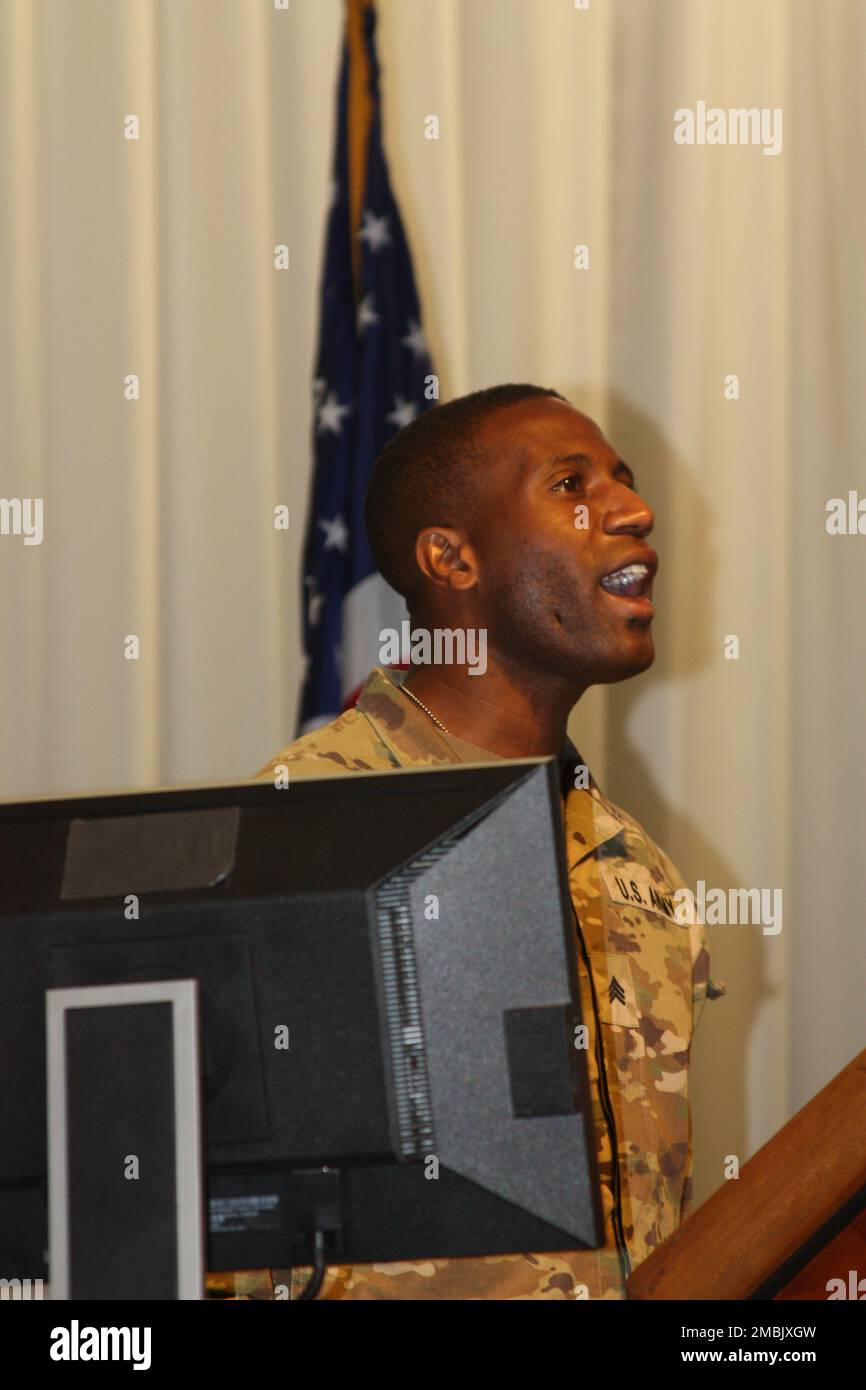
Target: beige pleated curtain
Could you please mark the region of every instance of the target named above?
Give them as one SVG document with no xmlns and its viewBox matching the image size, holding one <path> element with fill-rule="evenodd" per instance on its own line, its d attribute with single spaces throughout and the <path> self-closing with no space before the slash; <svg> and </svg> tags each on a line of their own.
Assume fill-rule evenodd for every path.
<svg viewBox="0 0 866 1390">
<path fill-rule="evenodd" d="M 446 396 L 507 379 L 552 385 L 600 420 L 657 510 L 657 665 L 637 681 L 589 695 L 571 728 L 602 785 L 658 838 L 693 885 L 783 889 L 783 930 L 771 936 L 758 925 L 710 926 L 714 976 L 728 982 L 728 997 L 708 1006 L 694 1047 L 693 1076 L 698 1197 L 720 1185 L 729 1154 L 742 1161 L 866 1043 L 864 707 L 866 536 L 827 534 L 827 499 L 864 495 L 866 5 L 856 0 L 531 0 L 379 0 L 387 157 L 412 245 L 428 335 Z M 0 0 L 0 497 L 43 498 L 43 543 L 0 534 L 3 797 L 248 777 L 293 734 L 299 669 L 299 568 L 310 466 L 311 382 L 342 8 L 331 0 L 69 0 Z M 676 144 L 674 111 L 699 108 L 781 110 L 782 151 L 767 155 L 759 144 Z M 290 531 L 274 530 L 273 509 L 290 506 Z M 290 248 L 289 270 L 273 268 L 278 244 Z M 128 636 L 139 637 L 139 660 L 124 657 Z M 439 139 L 425 139 L 428 115 L 439 117 Z"/>
</svg>

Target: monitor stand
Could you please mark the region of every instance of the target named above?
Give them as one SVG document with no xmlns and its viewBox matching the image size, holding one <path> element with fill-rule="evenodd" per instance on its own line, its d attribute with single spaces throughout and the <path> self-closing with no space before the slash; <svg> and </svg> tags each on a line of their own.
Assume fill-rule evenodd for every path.
<svg viewBox="0 0 866 1390">
<path fill-rule="evenodd" d="M 57 1300 L 197 1300 L 204 1297 L 204 1199 L 197 979 L 46 990 L 48 1097 L 49 1239 L 50 1298 Z"/>
</svg>

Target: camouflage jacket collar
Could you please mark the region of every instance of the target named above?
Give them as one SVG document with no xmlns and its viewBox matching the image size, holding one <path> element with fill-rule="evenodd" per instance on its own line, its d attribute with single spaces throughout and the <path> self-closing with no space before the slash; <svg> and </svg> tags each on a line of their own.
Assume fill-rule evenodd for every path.
<svg viewBox="0 0 866 1390">
<path fill-rule="evenodd" d="M 413 767 L 420 763 L 443 764 L 509 761 L 495 753 L 441 731 L 429 716 L 400 689 L 410 671 L 378 668 L 370 673 L 355 707 L 373 726 L 377 735 L 398 766 Z M 628 823 L 624 814 L 604 797 L 589 772 L 589 788 L 574 787 L 574 768 L 583 761 L 572 740 L 567 739 L 560 760 L 563 784 L 567 862 L 571 868 L 606 841 L 622 833 Z"/>
<path fill-rule="evenodd" d="M 399 766 L 412 767 L 420 763 L 443 763 L 505 761 L 498 754 L 478 747 L 440 730 L 431 718 L 400 689 L 410 672 L 406 670 L 377 668 L 370 673 L 355 707 L 374 725 L 376 733 Z"/>
</svg>

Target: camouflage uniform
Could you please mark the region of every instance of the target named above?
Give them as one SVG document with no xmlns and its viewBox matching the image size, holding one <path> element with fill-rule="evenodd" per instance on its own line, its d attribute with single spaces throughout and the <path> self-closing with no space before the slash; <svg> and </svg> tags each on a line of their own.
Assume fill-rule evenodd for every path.
<svg viewBox="0 0 866 1390">
<path fill-rule="evenodd" d="M 588 789 L 569 787 L 564 802 L 565 836 L 570 891 L 580 926 L 577 956 L 583 1018 L 589 1031 L 588 1062 L 598 1146 L 606 1243 L 598 1250 L 329 1268 L 320 1299 L 555 1299 L 624 1297 L 624 1269 L 635 1266 L 678 1227 L 690 1198 L 692 1158 L 687 1083 L 690 1042 L 705 1000 L 725 992 L 708 977 L 709 956 L 702 926 L 674 921 L 672 895 L 684 883 L 667 857 L 632 818 L 605 799 L 591 777 Z M 288 746 L 255 776 L 272 779 L 283 764 L 290 777 L 319 777 L 410 766 L 499 761 L 499 756 L 443 732 L 398 688 L 407 673 L 375 669 L 353 709 Z M 310 1272 L 300 1269 L 208 1277 L 210 1290 L 257 1298 L 281 1297 L 296 1298 Z M 611 1132 L 605 1112 L 613 1114 L 617 1146 L 621 1220 L 617 1220 Z M 600 1087 L 597 1048 L 603 1048 L 607 1085 Z"/>
</svg>

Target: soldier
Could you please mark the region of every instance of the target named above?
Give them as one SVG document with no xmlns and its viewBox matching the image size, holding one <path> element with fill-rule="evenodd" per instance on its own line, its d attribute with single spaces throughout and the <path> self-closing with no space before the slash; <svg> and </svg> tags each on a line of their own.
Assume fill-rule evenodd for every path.
<svg viewBox="0 0 866 1390">
<path fill-rule="evenodd" d="M 282 767 L 293 777 L 349 775 L 352 771 L 556 755 L 561 763 L 567 868 L 574 911 L 582 1011 L 588 1030 L 588 1061 L 598 1148 L 606 1238 L 603 1249 L 330 1268 L 320 1297 L 358 1299 L 620 1299 L 628 1273 L 678 1227 L 690 1200 L 692 1165 L 687 1072 L 691 1039 L 705 1000 L 725 992 L 708 978 L 709 959 L 702 924 L 678 922 L 672 895 L 685 884 L 668 858 L 634 819 L 605 798 L 565 733 L 569 712 L 589 686 L 628 679 L 649 667 L 654 658 L 651 592 L 658 557 L 646 542 L 655 518 L 635 489 L 634 476 L 595 424 L 555 392 L 532 386 L 500 386 L 433 407 L 396 434 L 373 465 L 364 517 L 378 569 L 406 601 L 412 629 L 486 632 L 486 663 L 483 674 L 467 662 L 373 670 L 354 708 L 288 746 L 256 775 L 271 778 Z M 310 1271 L 273 1271 L 283 1296 L 296 1297 Z M 272 1296 L 270 1279 L 250 1274 L 251 1296 Z"/>
</svg>

